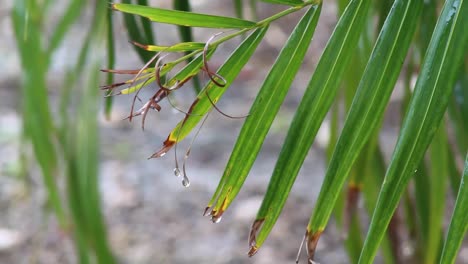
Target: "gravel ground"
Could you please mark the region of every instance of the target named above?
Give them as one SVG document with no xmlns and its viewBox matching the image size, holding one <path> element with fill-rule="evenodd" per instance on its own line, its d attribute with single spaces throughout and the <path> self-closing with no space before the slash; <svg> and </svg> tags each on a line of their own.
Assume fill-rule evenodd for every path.
<svg viewBox="0 0 468 264">
<path fill-rule="evenodd" d="M 336 17 L 334 5 L 324 8 L 317 32 L 304 64 L 269 135 L 244 187 L 230 209 L 225 214 L 221 223 L 215 225 L 201 215 L 216 187 L 243 121 L 228 119 L 218 114 L 212 114 L 195 142 L 188 164 L 188 172 L 192 182 L 189 188 L 184 188 L 172 172 L 174 165 L 173 152 L 160 159 L 147 160 L 148 156 L 158 149 L 169 132 L 182 116 L 165 104 L 162 113 L 149 116 L 145 131 L 141 130 L 139 122 L 131 123 L 121 120 L 128 115 L 131 97 L 117 97 L 111 121 L 100 119 L 101 145 L 100 185 L 111 244 L 121 263 L 131 264 L 158 263 L 212 263 L 225 264 L 256 263 L 292 263 L 304 232 L 324 175 L 324 145 L 327 139 L 326 124 L 319 134 L 317 142 L 308 155 L 281 217 L 264 246 L 254 258 L 247 258 L 247 238 L 250 226 L 260 204 L 289 123 L 312 70 L 327 40 Z M 20 69 L 8 15 L 12 0 L 8 0 L 0 8 L 0 56 L 3 62 L 0 67 L 0 210 L 0 263 L 76 263 L 72 242 L 58 227 L 56 221 L 44 209 L 46 196 L 37 167 L 32 167 L 26 180 L 17 177 L 20 166 L 19 145 L 21 134 L 21 118 L 18 105 Z M 235 115 L 246 113 L 266 73 L 285 39 L 299 17 L 294 15 L 272 26 L 265 42 L 219 105 L 225 112 Z M 318 248 L 318 262 L 323 263 L 349 263 L 342 247 L 340 235 L 332 223 L 322 236 Z M 57 89 L 55 76 L 60 76 L 61 70 L 83 34 L 83 27 L 77 26 L 63 48 L 58 51 L 51 72 L 51 100 L 55 101 L 53 91 Z M 123 28 L 117 26 L 117 65 L 121 68 L 136 68 L 142 66 L 128 44 Z M 196 11 L 230 15 L 234 12 L 221 2 L 214 4 L 209 1 L 194 1 Z M 163 44 L 175 43 L 174 30 L 161 25 L 156 34 Z M 223 57 L 235 46 L 233 42 L 222 47 L 212 61 L 214 65 L 221 63 Z M 395 140 L 396 124 L 386 124 L 385 136 L 389 145 Z M 177 96 L 178 103 L 187 107 L 195 95 L 188 93 Z M 202 41 L 211 34 L 205 30 L 195 30 L 195 37 Z M 272 13 L 263 5 L 260 13 Z M 80 20 L 80 25 L 86 25 L 86 18 Z M 183 150 L 188 145 L 184 143 L 179 146 Z M 466 248 L 460 254 L 468 255 Z M 60 4 L 54 9 L 61 10 Z"/>
</svg>

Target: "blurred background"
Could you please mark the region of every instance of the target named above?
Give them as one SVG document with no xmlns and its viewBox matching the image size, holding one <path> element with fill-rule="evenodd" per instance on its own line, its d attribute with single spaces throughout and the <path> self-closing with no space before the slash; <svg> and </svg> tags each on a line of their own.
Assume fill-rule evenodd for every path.
<svg viewBox="0 0 468 264">
<path fill-rule="evenodd" d="M 44 90 L 50 111 L 50 118 L 56 138 L 49 138 L 56 161 L 36 161 L 37 147 L 31 146 L 30 141 L 41 142 L 24 129 L 24 111 L 41 112 L 41 96 L 34 95 L 40 88 L 40 83 L 28 87 L 29 70 L 25 68 L 28 60 L 34 65 L 34 50 L 53 42 L 54 33 L 69 5 L 68 1 L 52 1 L 42 15 L 42 27 L 34 29 L 39 36 L 38 46 L 30 45 L 30 39 L 21 52 L 12 21 L 14 0 L 0 0 L 0 169 L 0 263 L 78 263 L 78 256 L 84 259 L 83 247 L 75 246 L 71 235 L 79 222 L 88 227 L 83 238 L 99 245 L 99 236 L 107 234 L 110 249 L 119 263 L 131 264 L 156 263 L 293 263 L 320 188 L 326 164 L 325 150 L 328 140 L 328 120 L 324 123 L 299 175 L 283 212 L 266 243 L 255 257 L 247 258 L 249 229 L 260 205 L 287 129 L 305 87 L 336 22 L 337 8 L 332 1 L 324 6 L 316 32 L 307 56 L 243 189 L 220 223 L 214 224 L 202 214 L 221 176 L 243 121 L 224 117 L 216 112 L 212 113 L 195 141 L 186 168 L 192 184 L 186 189 L 173 174 L 174 164 L 173 150 L 162 158 L 147 160 L 149 156 L 161 147 L 169 132 L 184 116 L 164 102 L 162 111 L 149 114 L 143 131 L 138 117 L 131 123 L 124 119 L 130 112 L 133 95 L 115 96 L 109 119 L 104 116 L 105 93 L 99 90 L 99 85 L 107 84 L 108 76 L 97 71 L 107 67 L 105 38 L 91 50 L 80 67 L 80 53 L 90 31 L 97 26 L 94 2 L 82 6 L 77 19 L 73 21 L 50 56 L 50 62 L 45 71 Z M 265 40 L 218 105 L 225 113 L 238 116 L 247 113 L 266 74 L 302 12 L 281 19 L 272 25 Z M 113 18 L 116 69 L 139 69 L 143 64 L 129 41 L 121 14 L 115 12 Z M 342 245 L 342 236 L 331 223 L 318 244 L 318 262 L 323 263 L 349 263 Z M 400 115 L 396 106 L 401 99 L 401 88 L 397 87 L 385 121 L 380 141 L 387 158 L 392 149 L 399 129 Z M 230 16 L 236 15 L 231 1 L 192 0 L 193 11 Z M 107 231 L 94 230 L 89 218 L 98 211 L 91 210 L 93 200 L 75 203 L 77 195 L 95 197 L 93 187 L 100 193 L 103 218 Z M 176 27 L 157 24 L 153 27 L 159 45 L 170 45 L 180 42 Z M 221 46 L 211 60 L 213 68 L 218 67 L 241 40 L 237 39 Z M 196 95 L 189 85 L 176 93 L 175 101 L 179 107 L 187 109 Z M 62 204 L 58 205 L 49 200 L 50 187 L 44 180 L 44 171 L 49 171 Z M 258 9 L 260 19 L 281 10 L 278 6 L 259 4 Z M 216 31 L 204 29 L 194 29 L 194 40 L 204 42 Z M 90 170 L 72 173 L 70 168 L 95 161 Z M 153 1 L 148 2 L 154 6 L 172 8 L 172 1 Z M 191 142 L 188 138 L 178 146 L 182 154 Z M 468 260 L 468 247 L 460 251 L 461 259 Z M 153 88 L 148 88 L 140 94 L 144 99 L 151 94 Z M 86 183 L 76 179 L 85 174 Z M 127 79 L 116 76 L 115 82 Z"/>
</svg>

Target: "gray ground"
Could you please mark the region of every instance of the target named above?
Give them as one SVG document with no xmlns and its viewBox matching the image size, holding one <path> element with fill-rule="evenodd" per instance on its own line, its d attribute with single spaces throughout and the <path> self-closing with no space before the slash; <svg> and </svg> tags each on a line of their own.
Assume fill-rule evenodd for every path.
<svg viewBox="0 0 468 264">
<path fill-rule="evenodd" d="M 108 223 L 111 245 L 122 263 L 134 264 L 153 263 L 258 263 L 292 263 L 303 235 L 324 175 L 324 146 L 327 139 L 326 124 L 306 160 L 281 217 L 264 246 L 254 258 L 247 258 L 247 235 L 263 196 L 286 130 L 315 63 L 335 21 L 334 6 L 328 6 L 323 10 L 315 38 L 302 69 L 289 94 L 242 191 L 219 225 L 202 216 L 202 212 L 215 189 L 242 124 L 240 120 L 231 120 L 213 112 L 196 141 L 187 166 L 192 185 L 185 189 L 171 171 L 174 167 L 173 152 L 158 160 L 147 160 L 148 156 L 158 149 L 170 130 L 184 116 L 165 105 L 161 113 L 149 115 L 145 132 L 141 130 L 139 122 L 130 123 L 120 120 L 128 114 L 131 97 L 117 97 L 111 121 L 101 120 L 101 152 L 100 181 L 106 219 Z M 20 69 L 8 14 L 12 0 L 7 0 L 0 8 L 0 59 L 0 166 L 0 263 L 75 263 L 72 242 L 62 232 L 53 218 L 44 212 L 45 194 L 37 168 L 32 168 L 27 182 L 14 176 L 19 169 L 18 151 L 21 129 L 19 98 Z M 274 58 L 298 17 L 291 16 L 272 27 L 264 44 L 218 106 L 228 113 L 240 116 L 247 112 L 258 88 Z M 318 261 L 322 263 L 348 263 L 341 245 L 341 236 L 332 224 L 324 233 L 318 247 Z M 77 27 L 65 47 L 57 52 L 51 77 L 51 97 L 53 102 L 57 80 L 52 76 L 59 76 L 67 58 L 76 45 L 75 40 L 83 35 L 82 27 Z M 129 45 L 122 27 L 117 26 L 118 67 L 123 68 L 142 67 Z M 231 15 L 232 11 L 223 3 L 213 4 L 208 1 L 194 1 L 196 11 Z M 169 28 L 158 27 L 157 37 L 165 44 L 175 43 L 175 32 Z M 394 141 L 397 122 L 386 124 L 385 143 L 391 146 Z M 223 47 L 212 61 L 219 65 L 234 46 L 234 42 Z M 194 95 L 188 92 L 176 98 L 181 106 L 188 106 Z M 201 42 L 209 37 L 208 31 L 196 30 L 196 36 Z M 181 144 L 180 149 L 185 149 L 188 144 Z M 86 26 L 86 18 L 79 23 Z M 273 11 L 261 9 L 264 14 Z M 468 255 L 466 248 L 461 254 Z"/>
</svg>

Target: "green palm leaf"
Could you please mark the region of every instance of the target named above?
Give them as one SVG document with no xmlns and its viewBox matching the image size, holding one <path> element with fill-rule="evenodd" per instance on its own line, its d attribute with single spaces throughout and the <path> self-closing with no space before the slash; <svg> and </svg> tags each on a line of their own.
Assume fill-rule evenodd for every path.
<svg viewBox="0 0 468 264">
<path fill-rule="evenodd" d="M 409 179 L 414 173 L 422 159 L 428 146 L 435 134 L 446 109 L 455 84 L 455 78 L 464 56 L 468 43 L 468 35 L 465 28 L 468 23 L 468 4 L 466 0 L 448 0 L 445 4 L 435 29 L 427 51 L 420 75 L 416 84 L 415 91 L 410 103 L 391 162 L 387 171 L 370 227 L 361 255 L 359 263 L 372 263 L 380 242 L 401 195 Z"/>
<path fill-rule="evenodd" d="M 301 0 L 263 0 L 261 1 L 275 4 L 280 4 L 293 6 L 297 6 L 303 4 L 303 1 Z"/>
<path fill-rule="evenodd" d="M 239 191 L 262 145 L 264 139 L 281 105 L 306 53 L 316 27 L 321 9 L 321 5 L 316 6 L 312 6 L 297 25 L 290 37 L 278 56 L 263 84 L 250 111 L 250 114 L 243 126 L 222 178 L 215 193 L 208 205 L 209 209 L 213 204 L 212 217 L 213 221 L 217 221 L 232 201 Z M 255 250 L 251 250 L 252 255 Z M 243 164 L 239 167 L 237 164 Z"/>
<path fill-rule="evenodd" d="M 337 143 L 322 186 L 313 215 L 308 226 L 308 244 L 315 245 L 325 227 L 331 214 L 338 195 L 354 163 L 363 147 L 382 119 L 384 110 L 397 79 L 418 21 L 422 8 L 423 0 L 396 0 L 385 22 L 360 83 L 349 113 L 346 119 L 343 130 Z M 309 246 L 309 257 L 313 257 L 315 246 Z"/>
<path fill-rule="evenodd" d="M 164 23 L 184 26 L 216 28 L 250 28 L 256 25 L 255 22 L 234 18 L 211 15 L 182 11 L 164 9 L 130 4 L 116 4 L 112 4 L 112 9 L 131 14 L 142 16 L 147 18 L 154 22 Z"/>
<path fill-rule="evenodd" d="M 370 1 L 352 1 L 338 23 L 332 36 L 329 41 L 315 72 L 307 88 L 293 121 L 271 179 L 264 200 L 256 218 L 255 226 L 263 225 L 261 229 L 253 228 L 252 232 L 258 232 L 256 239 L 256 247 L 260 246 L 266 238 L 277 220 L 296 177 L 321 123 L 332 103 L 340 82 L 340 78 L 354 53 L 361 31 L 365 23 L 365 18 L 370 5 Z"/>
<path fill-rule="evenodd" d="M 468 181 L 468 156 L 467 154 L 465 161 L 463 176 L 458 193 L 453 214 L 450 223 L 441 258 L 439 263 L 444 264 L 455 263 L 457 252 L 459 249 L 468 230 Z"/>
</svg>

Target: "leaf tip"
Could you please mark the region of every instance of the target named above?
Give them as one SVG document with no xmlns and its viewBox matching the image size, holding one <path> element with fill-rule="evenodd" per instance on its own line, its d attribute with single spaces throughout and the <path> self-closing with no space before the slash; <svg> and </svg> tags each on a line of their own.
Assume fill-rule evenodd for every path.
<svg viewBox="0 0 468 264">
<path fill-rule="evenodd" d="M 314 232 L 307 230 L 306 237 L 307 235 L 307 241 L 306 245 L 307 247 L 308 259 L 309 263 L 315 263 L 313 260 L 318 242 L 323 230 L 318 230 Z"/>
<path fill-rule="evenodd" d="M 114 11 L 118 11 L 118 10 L 116 6 L 117 5 L 119 5 L 117 3 L 109 2 L 110 8 L 110 9 Z"/>
<path fill-rule="evenodd" d="M 248 256 L 251 257 L 256 254 L 259 248 L 259 247 L 257 244 L 257 236 L 265 220 L 266 219 L 258 219 L 254 221 L 252 225 L 249 237 L 249 241 L 248 241 L 250 249 L 248 253 Z"/>
<path fill-rule="evenodd" d="M 132 40 L 129 41 L 129 42 L 134 45 L 145 50 L 148 50 L 148 45 L 145 45 Z"/>
<path fill-rule="evenodd" d="M 164 156 L 175 144 L 176 142 L 171 140 L 168 138 L 165 142 L 164 140 L 163 146 L 160 150 L 156 152 L 151 156 L 147 159 L 158 158 Z"/>
<path fill-rule="evenodd" d="M 258 251 L 258 247 L 254 246 L 252 246 L 249 251 L 248 254 L 249 258 L 250 257 L 254 256 L 257 252 Z"/>
</svg>

